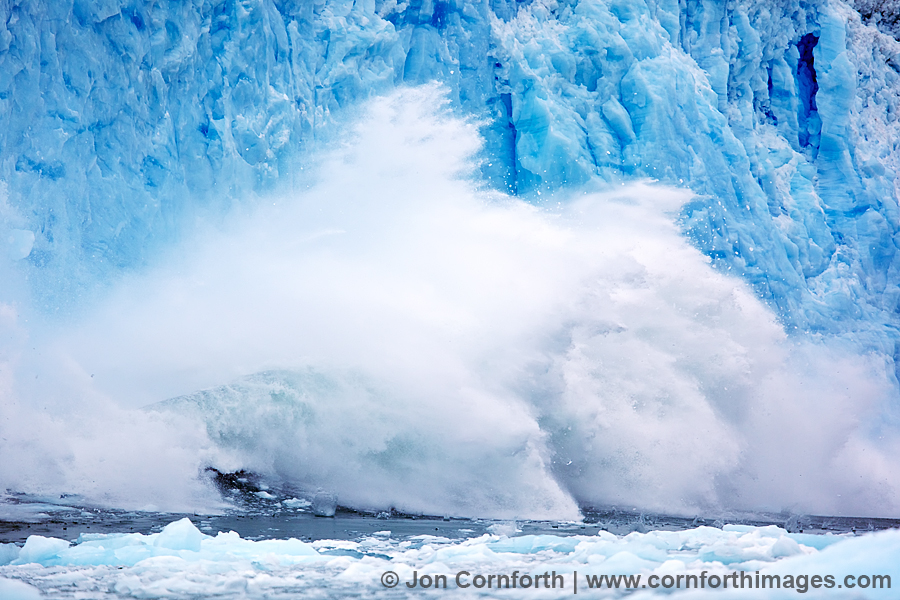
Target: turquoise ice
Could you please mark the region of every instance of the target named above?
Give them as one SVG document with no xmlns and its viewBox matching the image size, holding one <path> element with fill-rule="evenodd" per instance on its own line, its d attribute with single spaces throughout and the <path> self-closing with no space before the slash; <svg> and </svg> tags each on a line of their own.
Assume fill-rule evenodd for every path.
<svg viewBox="0 0 900 600">
<path fill-rule="evenodd" d="M 843 0 L 678 0 L 432 0 L 0 1 L 0 395 L 0 467 L 0 489 L 71 492 L 119 507 L 190 510 L 203 491 L 196 474 L 209 465 L 228 472 L 244 468 L 334 494 L 356 507 L 473 516 L 573 518 L 592 501 L 663 511 L 733 507 L 849 514 L 896 514 L 898 420 L 900 164 L 900 43 L 862 0 L 859 11 Z M 175 417 L 124 410 L 177 397 Z"/>
<path fill-rule="evenodd" d="M 598 178 L 608 182 L 646 177 L 689 188 L 699 195 L 683 212 L 684 231 L 721 269 L 742 275 L 778 313 L 788 329 L 843 334 L 891 357 L 895 354 L 898 303 L 897 246 L 898 44 L 840 1 L 739 2 L 729 7 L 712 1 L 604 0 L 511 2 L 373 1 L 284 2 L 249 0 L 245 2 L 99 2 L 2 4 L 0 13 L 0 178 L 9 186 L 4 218 L 9 257 L 24 259 L 48 308 L 71 303 L 78 289 L 151 260 L 163 245 L 186 232 L 197 212 L 219 214 L 234 204 L 300 177 L 303 151 L 332 136 L 337 117 L 363 98 L 401 86 L 438 80 L 463 111 L 483 120 L 487 146 L 482 172 L 494 186 L 541 202 L 549 192 Z"/>
</svg>

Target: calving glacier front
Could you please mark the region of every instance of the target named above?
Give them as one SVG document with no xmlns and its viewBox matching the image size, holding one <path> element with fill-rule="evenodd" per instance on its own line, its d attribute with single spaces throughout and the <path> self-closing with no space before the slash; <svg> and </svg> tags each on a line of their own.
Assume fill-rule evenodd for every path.
<svg viewBox="0 0 900 600">
<path fill-rule="evenodd" d="M 842 2 L 618 2 L 373 2 L 275 3 L 262 1 L 239 3 L 78 4 L 69 8 L 53 4 L 3 5 L 1 176 L 11 186 L 6 226 L 36 235 L 28 261 L 48 306 L 71 303 L 67 294 L 112 270 L 139 265 L 168 243 L 201 206 L 216 211 L 297 175 L 296 151 L 325 136 L 346 107 L 397 85 L 442 80 L 459 106 L 484 118 L 489 157 L 481 170 L 498 187 L 525 195 L 600 178 L 652 177 L 689 187 L 702 196 L 685 209 L 685 225 L 694 242 L 723 268 L 743 275 L 791 328 L 847 334 L 893 357 L 897 287 L 893 238 L 897 231 L 897 41 L 862 23 L 859 15 Z M 17 235 L 10 254 L 23 247 Z"/>
<path fill-rule="evenodd" d="M 2 310 L 2 407 L 0 481 L 9 489 L 77 493 L 110 505 L 180 507 L 216 502 L 195 475 L 204 467 L 253 470 L 309 489 L 324 488 L 354 507 L 456 515 L 575 518 L 580 506 L 622 504 L 675 513 L 739 508 L 896 515 L 898 428 L 897 344 L 898 103 L 897 43 L 842 2 L 360 2 L 288 3 L 266 2 L 0 5 L 0 177 L 5 181 Z"/>
<path fill-rule="evenodd" d="M 510 97 L 519 186 L 561 185 L 599 175 L 608 180 L 645 176 L 683 184 L 706 196 L 688 205 L 683 213 L 685 229 L 697 245 L 723 268 L 743 276 L 776 310 L 790 329 L 849 333 L 867 346 L 894 355 L 897 280 L 892 278 L 898 221 L 896 167 L 898 84 L 897 41 L 861 24 L 859 15 L 841 2 L 742 2 L 731 5 L 715 2 L 579 2 L 575 3 L 535 3 L 506 22 L 495 22 L 499 71 Z"/>
</svg>

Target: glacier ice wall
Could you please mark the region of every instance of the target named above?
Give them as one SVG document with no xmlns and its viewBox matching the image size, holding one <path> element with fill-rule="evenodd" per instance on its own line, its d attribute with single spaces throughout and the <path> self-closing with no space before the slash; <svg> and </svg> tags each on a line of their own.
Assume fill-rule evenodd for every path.
<svg viewBox="0 0 900 600">
<path fill-rule="evenodd" d="M 564 327 L 575 350 L 542 351 L 542 377 L 510 369 L 534 389 L 502 391 L 528 400 L 526 436 L 544 483 L 563 486 L 574 498 L 653 503 L 690 487 L 702 503 L 738 497 L 771 467 L 818 473 L 821 509 L 852 511 L 897 497 L 882 473 L 893 473 L 885 446 L 874 461 L 868 445 L 890 413 L 878 365 L 898 356 L 898 283 L 900 46 L 887 23 L 858 1 L 859 11 L 843 1 L 555 0 L 164 1 L 156 2 L 0 0 L 0 366 L 0 390 L 6 399 L 26 375 L 10 376 L 16 348 L 36 348 L 26 360 L 34 407 L 0 405 L 10 423 L 32 421 L 27 410 L 53 404 L 51 346 L 31 342 L 45 334 L 27 318 L 98 305 L 116 308 L 85 326 L 64 366 L 83 400 L 101 388 L 127 403 L 150 402 L 270 368 L 303 368 L 263 359 L 270 338 L 248 335 L 218 346 L 235 310 L 257 316 L 233 299 L 282 302 L 230 287 L 228 272 L 194 270 L 186 281 L 171 273 L 159 290 L 139 278 L 145 266 L 179 264 L 170 253 L 199 253 L 190 260 L 222 269 L 241 264 L 249 282 L 272 272 L 291 252 L 270 255 L 249 244 L 243 258 L 227 245 L 188 244 L 242 214 L 316 181 L 309 173 L 327 149 L 342 144 L 362 99 L 437 80 L 457 110 L 481 125 L 480 181 L 539 205 L 554 206 L 603 181 L 608 187 L 648 178 L 689 189 L 696 195 L 680 212 L 681 229 L 721 272 L 739 275 L 778 315 L 787 330 L 840 339 L 830 355 L 814 352 L 802 377 L 804 353 L 785 349 L 773 323 L 745 327 L 769 340 L 726 347 L 772 360 L 771 369 L 747 373 L 741 360 L 723 360 L 712 342 L 746 330 L 714 312 L 684 309 L 687 318 L 662 319 L 668 335 L 653 337 L 654 328 L 605 323 L 606 304 Z M 348 165 L 349 187 L 331 186 L 345 175 L 326 174 L 324 187 L 384 202 L 362 208 L 343 196 L 329 208 L 382 227 L 360 239 L 379 239 L 404 219 L 395 202 L 411 217 L 419 206 L 408 186 L 434 183 L 389 160 L 412 162 L 417 145 L 392 141 L 374 162 L 405 175 L 373 191 L 363 179 L 375 173 L 363 159 Z M 712 438 L 677 445 L 697 424 L 667 419 L 665 389 L 682 389 L 682 400 L 712 420 L 743 426 L 740 442 Z M 604 410 L 629 414 L 628 397 L 661 411 L 657 428 L 636 421 L 603 444 L 593 441 Z M 642 381 L 658 364 L 624 360 L 604 339 L 628 340 L 646 334 L 652 338 L 630 340 L 636 349 L 675 341 L 660 354 L 673 366 L 666 383 Z M 85 431 L 87 451 L 58 461 L 59 479 L 85 483 L 97 456 L 111 449 Z M 614 242 L 670 232 L 649 208 L 646 224 L 634 216 L 598 226 Z M 180 301 L 209 274 L 220 276 L 219 311 L 185 300 L 194 313 L 181 313 Z M 64 436 L 65 423 L 8 431 L 19 448 Z M 847 490 L 849 469 L 834 464 L 872 467 L 857 500 L 824 500 L 833 488 Z M 277 221 L 252 241 L 263 249 L 291 243 L 299 225 Z M 495 326 L 528 303 L 502 289 L 485 304 L 499 316 L 484 321 Z M 611 386 L 591 370 L 597 358 L 621 366 L 613 386 L 621 406 L 594 406 Z M 91 293 L 136 274 L 127 303 Z M 608 279 L 637 289 L 646 278 L 627 261 Z M 763 491 L 781 490 L 784 506 L 807 498 L 808 489 L 787 489 L 775 475 Z M 677 464 L 694 442 L 705 457 L 681 480 Z M 595 264 L 580 255 L 568 266 L 547 268 L 548 280 Z M 309 314 L 335 312 L 334 329 L 343 334 L 340 296 Z M 485 290 L 467 279 L 446 294 L 470 289 L 478 315 Z M 314 239 L 341 234 L 333 227 L 316 232 L 315 212 L 301 212 Z M 290 351 L 294 341 L 283 320 L 274 325 L 259 316 Z M 697 288 L 711 275 L 692 257 L 688 274 Z M 802 437 L 786 443 L 792 424 L 815 412 Z M 162 434 L 132 453 L 149 456 L 170 441 Z M 337 355 L 374 349 L 348 336 Z M 880 354 L 857 364 L 842 343 Z M 41 469 L 37 453 L 16 466 L 26 476 Z M 715 278 L 716 297 L 729 306 L 730 283 Z M 189 455 L 198 444 L 188 430 L 175 454 Z M 466 233 L 469 220 L 435 218 Z M 620 461 L 631 445 L 655 450 Z M 809 384 L 830 363 L 841 364 L 830 376 Z M 434 180 L 442 183 L 458 165 L 445 165 Z M 741 504 L 759 507 L 768 500 L 744 495 Z M 313 327 L 288 307 L 286 320 Z M 651 203 L 671 192 L 637 193 Z M 521 335 L 528 337 L 555 318 L 548 317 Z M 94 383 L 90 362 L 107 367 Z M 631 317 L 641 324 L 646 317 L 639 302 Z M 744 382 L 746 394 L 735 402 L 735 382 Z M 148 458 L 145 473 L 167 470 Z M 389 335 L 376 327 L 366 344 Z M 704 303 L 685 292 L 687 307 Z M 628 488 L 629 478 L 654 489 Z M 688 360 L 678 353 L 696 341 Z M 235 357 L 261 350 L 243 364 Z M 790 416 L 771 428 L 772 415 Z M 171 321 L 147 319 L 156 310 Z M 436 300 L 424 313 L 438 316 Z M 450 161 L 468 154 L 450 149 Z"/>
<path fill-rule="evenodd" d="M 49 2 L 0 2 L 0 177 L 9 187 L 3 214 L 8 256 L 27 255 L 29 275 L 45 309 L 56 310 L 98 279 L 147 262 L 167 242 L 190 231 L 195 217 L 208 217 L 299 176 L 303 153 L 335 135 L 328 125 L 360 99 L 401 85 L 440 80 L 462 109 L 483 119 L 487 145 L 483 173 L 495 186 L 530 198 L 597 177 L 610 181 L 648 177 L 689 187 L 699 196 L 683 213 L 685 231 L 724 270 L 739 273 L 774 307 L 789 329 L 849 334 L 867 347 L 894 356 L 897 346 L 898 152 L 899 42 L 876 29 L 868 3 L 865 22 L 853 8 L 837 0 L 722 3 L 696 0 L 462 1 L 281 1 Z"/>
<path fill-rule="evenodd" d="M 854 0 L 852 3 L 853 7 L 857 10 L 866 22 L 875 26 L 880 30 L 900 40 L 900 7 L 896 0 Z"/>
</svg>

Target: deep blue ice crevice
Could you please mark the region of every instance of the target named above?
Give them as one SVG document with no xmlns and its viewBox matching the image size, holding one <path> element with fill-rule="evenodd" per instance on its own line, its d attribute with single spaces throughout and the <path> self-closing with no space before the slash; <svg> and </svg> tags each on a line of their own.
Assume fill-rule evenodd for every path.
<svg viewBox="0 0 900 600">
<path fill-rule="evenodd" d="M 798 43 L 797 80 L 800 101 L 798 122 L 799 136 L 798 142 L 800 147 L 812 147 L 818 150 L 821 128 L 821 122 L 818 116 L 818 108 L 816 102 L 818 87 L 813 50 L 818 43 L 819 38 L 811 33 L 803 36 Z"/>
</svg>

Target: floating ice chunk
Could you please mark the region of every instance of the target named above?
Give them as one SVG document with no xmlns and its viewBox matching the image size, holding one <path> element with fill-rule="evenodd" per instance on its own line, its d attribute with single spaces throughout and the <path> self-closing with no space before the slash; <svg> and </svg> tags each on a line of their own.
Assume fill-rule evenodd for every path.
<svg viewBox="0 0 900 600">
<path fill-rule="evenodd" d="M 196 552 L 200 552 L 202 539 L 209 537 L 199 531 L 187 517 L 166 526 L 158 536 L 154 542 L 154 546 L 176 550 L 188 550 Z"/>
<path fill-rule="evenodd" d="M 315 495 L 312 504 L 312 508 L 313 512 L 316 516 L 331 517 L 335 515 L 337 504 L 337 499 L 334 494 L 326 492 L 320 492 Z"/>
<path fill-rule="evenodd" d="M 792 539 L 786 536 L 782 536 L 778 540 L 772 547 L 772 557 L 779 558 L 803 554 L 803 551 L 800 545 Z"/>
<path fill-rule="evenodd" d="M 822 536 L 838 539 L 822 551 L 798 543 L 803 554 L 780 559 L 774 549 L 793 537 L 778 527 L 739 527 L 722 530 L 708 527 L 682 531 L 653 531 L 617 536 L 601 530 L 596 536 L 533 535 L 498 539 L 493 534 L 460 541 L 432 536 L 388 536 L 386 531 L 360 541 L 322 540 L 309 545 L 299 540 L 244 541 L 234 532 L 202 537 L 200 552 L 174 551 L 152 545 L 162 535 L 116 534 L 83 536 L 84 542 L 63 549 L 51 564 L 59 567 L 42 571 L 33 565 L 3 567 L 3 576 L 27 578 L 50 598 L 63 580 L 70 597 L 94 597 L 96 589 L 110 589 L 118 597 L 167 598 L 175 600 L 211 597 L 235 599 L 314 596 L 343 597 L 365 585 L 380 589 L 379 577 L 388 569 L 398 574 L 402 582 L 410 582 L 415 574 L 454 573 L 464 569 L 486 573 L 541 573 L 551 570 L 563 575 L 569 592 L 574 571 L 584 575 L 636 574 L 644 578 L 683 573 L 697 575 L 704 571 L 719 577 L 742 570 L 755 579 L 757 575 L 791 576 L 796 583 L 798 574 L 809 578 L 806 583 L 766 591 L 759 598 L 796 598 L 798 592 L 814 598 L 889 598 L 884 589 L 872 585 L 874 574 L 894 574 L 900 546 L 900 531 L 888 531 L 856 537 Z M 841 585 L 849 574 L 869 587 L 858 586 L 848 595 L 813 588 L 811 578 L 814 574 L 830 574 Z M 24 600 L 38 599 L 28 587 L 0 578 L 0 599 Z M 161 559 L 146 560 L 138 564 L 119 561 L 122 549 L 140 549 Z M 183 521 L 170 525 L 170 532 L 189 529 Z M 633 595 L 637 598 L 661 597 L 647 590 Z M 735 559 L 723 565 L 722 555 Z M 301 564 L 302 572 L 288 567 Z M 624 597 L 612 590 L 609 597 Z M 696 590 L 682 590 L 688 596 Z M 800 591 L 809 582 L 807 592 Z"/>
<path fill-rule="evenodd" d="M 285 507 L 299 509 L 303 509 L 311 507 L 312 503 L 306 499 L 293 498 L 282 501 L 282 503 Z"/>
<path fill-rule="evenodd" d="M 522 536 L 510 537 L 488 544 L 494 552 L 511 552 L 521 554 L 531 554 L 548 550 L 567 553 L 573 552 L 581 540 L 575 537 L 562 537 L 551 535 L 526 535 Z"/>
<path fill-rule="evenodd" d="M 491 533 L 501 536 L 512 536 L 519 531 L 516 521 L 505 521 L 496 523 L 488 527 L 487 530 Z"/>
<path fill-rule="evenodd" d="M 831 533 L 821 534 L 790 533 L 786 536 L 800 544 L 817 550 L 821 550 L 829 546 L 846 539 L 847 536 L 841 535 L 835 535 Z"/>
<path fill-rule="evenodd" d="M 4 600 L 40 600 L 42 597 L 39 591 L 35 588 L 23 582 L 0 578 L 0 597 Z"/>
<path fill-rule="evenodd" d="M 319 554 L 311 545 L 297 539 L 252 541 L 243 539 L 235 532 L 220 533 L 214 538 L 206 537 L 201 545 L 203 549 L 198 558 L 228 562 L 237 559 L 244 559 L 254 561 L 259 561 L 263 559 L 281 564 L 293 564 L 300 561 L 318 558 Z"/>
<path fill-rule="evenodd" d="M 887 579 L 878 585 L 873 585 L 873 575 L 893 575 L 892 588 L 896 588 L 897 558 L 900 554 L 900 530 L 893 529 L 863 536 L 844 538 L 838 543 L 832 544 L 820 552 L 813 552 L 780 560 L 763 571 L 763 573 L 782 575 L 804 573 L 831 574 L 840 585 L 846 584 L 845 577 L 850 576 L 855 578 L 848 583 L 855 583 L 855 579 L 861 576 L 868 577 L 869 589 L 863 589 L 863 585 L 857 586 L 852 593 L 854 598 L 884 598 L 891 597 L 892 592 L 887 591 Z"/>
<path fill-rule="evenodd" d="M 28 537 L 25 544 L 21 550 L 17 559 L 13 561 L 13 564 L 19 565 L 23 564 L 36 563 L 46 564 L 51 561 L 58 558 L 60 554 L 70 546 L 69 542 L 65 540 L 32 535 Z"/>
<path fill-rule="evenodd" d="M 35 563 L 45 566 L 86 565 L 134 566 L 148 559 L 164 557 L 164 564 L 175 565 L 171 560 L 187 563 L 210 561 L 226 562 L 243 561 L 259 561 L 288 565 L 320 557 L 312 546 L 296 539 L 255 541 L 244 540 L 236 532 L 220 533 L 215 537 L 202 534 L 187 517 L 169 524 L 160 533 L 147 535 L 137 533 L 121 534 L 82 534 L 73 546 L 64 540 L 39 536 L 30 536 L 16 559 L 11 562 L 12 566 Z"/>
<path fill-rule="evenodd" d="M 0 567 L 9 564 L 19 556 L 20 550 L 16 545 L 11 543 L 9 544 L 0 543 Z"/>
</svg>

